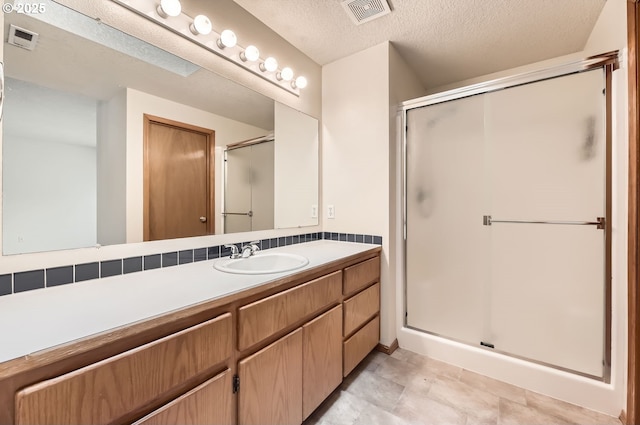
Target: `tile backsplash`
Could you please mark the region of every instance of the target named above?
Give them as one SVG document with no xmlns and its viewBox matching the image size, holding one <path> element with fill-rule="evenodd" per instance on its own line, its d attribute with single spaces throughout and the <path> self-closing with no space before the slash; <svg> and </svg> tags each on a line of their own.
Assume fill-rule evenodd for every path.
<svg viewBox="0 0 640 425">
<path fill-rule="evenodd" d="M 230 255 L 230 248 L 223 246 L 212 246 L 207 248 L 199 248 L 118 259 L 26 271 L 0 275 L 0 296 L 37 289 L 56 286 L 93 279 L 180 265 L 194 262 L 214 259 Z M 259 240 L 261 250 L 320 240 L 330 240 L 365 243 L 382 245 L 382 236 L 344 233 L 318 232 Z M 234 242 L 239 247 L 250 242 Z"/>
</svg>

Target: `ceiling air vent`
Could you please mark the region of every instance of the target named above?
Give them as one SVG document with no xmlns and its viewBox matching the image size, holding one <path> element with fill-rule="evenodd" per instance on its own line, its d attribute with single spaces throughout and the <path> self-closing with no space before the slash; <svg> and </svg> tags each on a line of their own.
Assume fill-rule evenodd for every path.
<svg viewBox="0 0 640 425">
<path fill-rule="evenodd" d="M 381 17 L 392 12 L 386 0 L 344 0 L 341 4 L 349 16 L 356 25 L 359 25 Z"/>
<path fill-rule="evenodd" d="M 12 24 L 11 23 L 9 32 L 8 43 L 28 50 L 32 50 L 35 48 L 38 37 L 37 33 L 19 27 Z"/>
</svg>

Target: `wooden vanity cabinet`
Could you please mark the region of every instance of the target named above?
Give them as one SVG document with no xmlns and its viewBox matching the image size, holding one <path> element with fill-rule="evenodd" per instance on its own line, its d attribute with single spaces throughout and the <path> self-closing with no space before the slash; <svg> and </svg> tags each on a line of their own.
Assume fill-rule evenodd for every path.
<svg viewBox="0 0 640 425">
<path fill-rule="evenodd" d="M 377 256 L 344 269 L 343 280 L 344 313 L 343 332 L 344 341 L 343 346 L 343 376 L 345 377 L 377 346 L 379 339 L 380 321 L 379 317 L 380 305 L 380 257 Z"/>
<path fill-rule="evenodd" d="M 262 289 L 257 288 L 204 303 L 120 329 L 32 355 L 0 366 L 0 402 L 0 422 L 10 425 L 43 424 L 105 424 L 134 423 L 138 425 L 187 424 L 301 424 L 340 384 L 342 380 L 375 346 L 379 340 L 380 262 L 378 249 L 268 284 Z"/>
</svg>

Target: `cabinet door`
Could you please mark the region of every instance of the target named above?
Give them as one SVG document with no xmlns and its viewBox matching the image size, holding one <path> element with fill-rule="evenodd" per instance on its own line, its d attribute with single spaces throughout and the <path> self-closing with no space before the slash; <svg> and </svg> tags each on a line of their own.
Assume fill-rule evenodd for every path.
<svg viewBox="0 0 640 425">
<path fill-rule="evenodd" d="M 267 425 L 272 424 L 285 425 L 302 424 L 302 329 L 300 328 L 238 363 L 238 372 L 240 379 L 240 389 L 238 395 L 238 416 L 240 425 Z"/>
<path fill-rule="evenodd" d="M 231 370 L 227 370 L 219 374 L 159 409 L 153 412 L 133 425 L 168 425 L 174 424 L 191 425 L 225 425 L 233 423 L 232 378 Z"/>
<path fill-rule="evenodd" d="M 15 400 L 16 424 L 54 424 L 107 424 L 121 422 L 132 412 L 156 402 L 168 392 L 203 373 L 207 370 L 226 361 L 232 354 L 232 317 L 227 313 L 216 318 L 136 348 L 60 376 L 31 385 L 17 392 Z"/>
<path fill-rule="evenodd" d="M 303 418 L 306 419 L 331 393 L 342 382 L 342 305 L 339 305 L 303 326 Z"/>
</svg>

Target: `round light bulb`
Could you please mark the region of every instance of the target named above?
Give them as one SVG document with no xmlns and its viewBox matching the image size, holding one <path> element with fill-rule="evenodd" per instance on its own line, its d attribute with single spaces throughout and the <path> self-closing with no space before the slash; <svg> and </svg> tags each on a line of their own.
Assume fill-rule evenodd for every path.
<svg viewBox="0 0 640 425">
<path fill-rule="evenodd" d="M 157 9 L 158 14 L 164 18 L 171 17 L 178 17 L 181 13 L 181 4 L 179 0 L 161 0 L 159 5 Z"/>
<path fill-rule="evenodd" d="M 207 16 L 203 15 L 197 15 L 194 19 L 192 24 L 190 26 L 191 32 L 195 35 L 201 34 L 202 35 L 207 35 L 211 33 L 212 29 L 212 24 L 210 20 Z"/>
<path fill-rule="evenodd" d="M 234 47 L 237 43 L 237 38 L 234 32 L 228 29 L 223 31 L 222 32 L 217 42 L 218 45 L 221 49 Z"/>
<path fill-rule="evenodd" d="M 267 57 L 264 62 L 260 64 L 260 68 L 263 72 L 265 71 L 272 72 L 276 71 L 278 67 L 278 63 L 276 59 L 272 57 Z"/>
<path fill-rule="evenodd" d="M 292 86 L 293 88 L 297 88 L 304 89 L 307 85 L 308 84 L 307 79 L 303 76 L 299 76 L 292 82 Z"/>
<path fill-rule="evenodd" d="M 294 73 L 292 69 L 288 67 L 284 67 L 281 72 L 278 73 L 277 77 L 279 80 L 290 81 L 292 80 Z"/>
<path fill-rule="evenodd" d="M 240 58 L 244 61 L 248 61 L 253 62 L 259 59 L 259 50 L 256 46 L 252 45 L 248 45 L 244 51 L 240 53 Z"/>
</svg>

